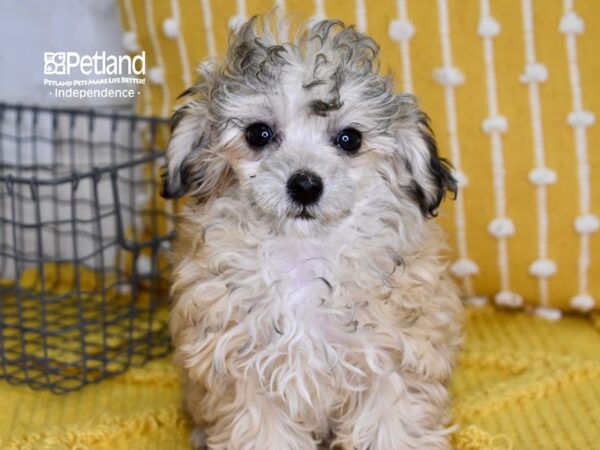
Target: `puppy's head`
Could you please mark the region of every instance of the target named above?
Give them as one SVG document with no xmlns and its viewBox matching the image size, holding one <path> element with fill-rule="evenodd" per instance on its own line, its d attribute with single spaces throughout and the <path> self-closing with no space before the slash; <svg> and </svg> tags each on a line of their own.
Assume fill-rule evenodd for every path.
<svg viewBox="0 0 600 450">
<path fill-rule="evenodd" d="M 393 208 L 426 218 L 434 215 L 446 191 L 456 192 L 456 184 L 447 163 L 439 157 L 427 118 L 419 109 L 413 96 L 394 93 L 391 80 L 378 74 L 376 57 L 379 49 L 374 41 L 337 21 L 323 21 L 307 27 L 290 43 L 269 27 L 270 20 L 255 19 L 243 25 L 231 38 L 229 51 L 224 61 L 201 67 L 199 81 L 184 93 L 188 101 L 173 115 L 173 133 L 169 144 L 167 172 L 164 181 L 163 196 L 171 198 L 186 194 L 202 201 L 225 195 L 240 199 L 277 230 L 293 230 L 306 234 L 321 227 L 331 227 L 352 216 L 375 210 L 372 203 L 379 202 L 380 209 Z"/>
</svg>

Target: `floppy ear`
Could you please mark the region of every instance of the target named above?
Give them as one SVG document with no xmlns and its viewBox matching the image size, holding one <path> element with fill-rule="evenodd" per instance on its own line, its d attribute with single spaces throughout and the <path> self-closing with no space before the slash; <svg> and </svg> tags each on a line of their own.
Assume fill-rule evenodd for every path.
<svg viewBox="0 0 600 450">
<path fill-rule="evenodd" d="M 412 177 L 411 185 L 407 188 L 409 193 L 419 206 L 424 217 L 430 218 L 437 215 L 437 210 L 447 191 L 451 192 L 455 199 L 457 194 L 457 183 L 454 177 L 450 163 L 439 155 L 435 139 L 429 123 L 428 117 L 422 112 L 418 112 L 416 122 L 413 127 L 404 134 L 403 141 L 405 163 Z"/>
<path fill-rule="evenodd" d="M 202 102 L 198 101 L 192 101 L 174 111 L 171 122 L 171 134 L 167 150 L 167 162 L 166 169 L 163 175 L 161 195 L 165 198 L 178 198 L 192 190 L 197 190 L 202 183 L 204 177 L 201 151 L 210 145 L 210 126 L 208 122 L 208 114 Z"/>
</svg>

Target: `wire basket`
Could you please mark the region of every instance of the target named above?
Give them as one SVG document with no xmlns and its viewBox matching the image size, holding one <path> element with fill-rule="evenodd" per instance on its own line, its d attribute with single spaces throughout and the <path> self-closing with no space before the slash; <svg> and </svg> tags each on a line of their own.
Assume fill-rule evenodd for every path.
<svg viewBox="0 0 600 450">
<path fill-rule="evenodd" d="M 168 352 L 169 342 L 166 324 L 167 266 L 164 256 L 172 231 L 173 214 L 156 194 L 164 155 L 158 143 L 166 134 L 166 122 L 161 119 L 77 110 L 30 107 L 0 103 L 0 377 L 14 384 L 24 383 L 34 388 L 47 388 L 56 393 L 64 393 L 98 381 Z"/>
</svg>

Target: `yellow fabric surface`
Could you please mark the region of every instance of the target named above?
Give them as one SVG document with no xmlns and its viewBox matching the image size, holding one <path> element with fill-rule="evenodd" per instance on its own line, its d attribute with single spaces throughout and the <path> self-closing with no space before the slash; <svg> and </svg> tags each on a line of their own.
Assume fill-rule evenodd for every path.
<svg viewBox="0 0 600 450">
<path fill-rule="evenodd" d="M 598 344 L 600 317 L 595 322 L 576 317 L 567 317 L 555 324 L 523 313 L 507 313 L 485 308 L 468 310 L 466 347 L 462 355 L 451 386 L 454 416 L 461 428 L 453 437 L 456 448 L 464 450 L 499 449 L 579 450 L 597 448 L 600 440 L 600 348 Z M 0 381 L 0 449 L 48 449 L 110 449 L 114 450 L 155 449 L 187 449 L 187 426 L 180 411 L 180 395 L 177 375 L 168 357 L 131 370 L 123 375 L 63 396 L 12 386 Z"/>
<path fill-rule="evenodd" d="M 527 178 L 536 164 L 534 160 L 533 112 L 528 85 L 520 81 L 526 61 L 522 7 L 530 0 L 437 1 L 405 0 L 327 0 L 322 2 L 301 0 L 207 0 L 197 1 L 119 0 L 125 39 L 130 49 L 146 50 L 147 82 L 138 104 L 138 112 L 168 116 L 189 79 L 194 79 L 193 67 L 212 53 L 222 55 L 226 49 L 231 17 L 265 13 L 276 4 L 299 20 L 315 16 L 320 2 L 324 16 L 341 19 L 348 24 L 356 23 L 381 44 L 382 71 L 394 73 L 398 90 L 407 87 L 403 45 L 389 37 L 388 28 L 391 21 L 400 17 L 400 5 L 406 5 L 406 17 L 414 26 L 414 34 L 408 44 L 412 89 L 432 119 L 442 153 L 451 157 L 451 134 L 455 131 L 461 167 L 469 182 L 460 193 L 464 203 L 464 239 L 456 229 L 461 220 L 455 203 L 446 202 L 439 220 L 447 230 L 458 257 L 467 258 L 477 264 L 479 272 L 461 279 L 467 294 L 493 297 L 501 290 L 513 291 L 531 305 L 547 305 L 570 309 L 570 301 L 576 294 L 588 294 L 600 302 L 600 256 L 600 232 L 583 239 L 575 232 L 574 221 L 581 213 L 580 186 L 585 170 L 577 168 L 577 147 L 574 129 L 567 122 L 567 116 L 573 109 L 565 35 L 559 31 L 559 23 L 569 3 L 584 22 L 583 32 L 574 36 L 583 104 L 578 108 L 594 112 L 600 111 L 600 88 L 596 80 L 600 62 L 600 0 L 568 1 L 532 0 L 534 50 L 536 61 L 546 65 L 548 79 L 538 84 L 541 126 L 545 165 L 556 173 L 557 182 L 545 188 L 546 206 L 540 205 L 540 194 Z M 507 118 L 508 130 L 501 137 L 505 191 L 506 215 L 514 224 L 515 234 L 506 238 L 507 261 L 504 270 L 499 242 L 487 230 L 488 225 L 498 214 L 490 136 L 482 132 L 482 122 L 488 115 L 489 94 L 483 40 L 477 29 L 486 3 L 501 29 L 493 39 L 493 55 L 498 113 Z M 453 89 L 456 107 L 456 128 L 452 125 L 445 88 L 433 79 L 433 71 L 442 66 L 445 55 L 442 46 L 442 8 L 448 4 L 449 48 L 453 64 L 464 76 L 464 82 Z M 583 130 L 587 144 L 591 214 L 600 214 L 600 127 L 596 125 Z M 529 273 L 530 264 L 545 254 L 557 265 L 557 273 L 542 282 Z M 543 232 L 544 209 L 547 213 L 547 233 Z"/>
</svg>

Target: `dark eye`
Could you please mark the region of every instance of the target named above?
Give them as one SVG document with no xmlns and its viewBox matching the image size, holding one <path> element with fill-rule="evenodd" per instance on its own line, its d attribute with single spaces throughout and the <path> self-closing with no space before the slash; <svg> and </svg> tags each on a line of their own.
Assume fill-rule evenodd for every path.
<svg viewBox="0 0 600 450">
<path fill-rule="evenodd" d="M 256 123 L 249 126 L 246 130 L 246 139 L 249 144 L 253 147 L 257 147 L 258 148 L 263 147 L 270 143 L 273 138 L 274 134 L 270 127 L 263 123 Z"/>
<path fill-rule="evenodd" d="M 354 153 L 360 148 L 362 140 L 362 136 L 360 132 L 352 128 L 348 128 L 341 131 L 337 136 L 335 140 L 336 145 L 343 150 L 349 153 Z"/>
</svg>

